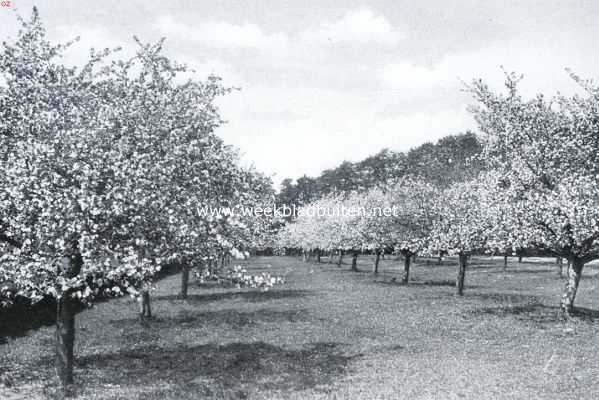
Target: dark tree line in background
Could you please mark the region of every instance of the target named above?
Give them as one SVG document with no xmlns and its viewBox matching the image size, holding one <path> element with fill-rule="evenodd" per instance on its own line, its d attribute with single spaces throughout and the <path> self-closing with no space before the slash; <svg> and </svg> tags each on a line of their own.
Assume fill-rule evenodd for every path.
<svg viewBox="0 0 599 400">
<path fill-rule="evenodd" d="M 294 181 L 288 178 L 282 181 L 277 200 L 278 204 L 291 204 L 304 205 L 332 193 L 362 192 L 377 187 L 384 187 L 398 182 L 406 176 L 418 177 L 439 187 L 445 187 L 455 182 L 461 182 L 473 179 L 483 168 L 479 157 L 483 147 L 473 132 L 466 133 L 446 136 L 435 143 L 428 142 L 406 152 L 398 152 L 387 149 L 356 163 L 345 161 L 335 168 L 326 170 L 318 177 L 303 176 Z"/>
</svg>

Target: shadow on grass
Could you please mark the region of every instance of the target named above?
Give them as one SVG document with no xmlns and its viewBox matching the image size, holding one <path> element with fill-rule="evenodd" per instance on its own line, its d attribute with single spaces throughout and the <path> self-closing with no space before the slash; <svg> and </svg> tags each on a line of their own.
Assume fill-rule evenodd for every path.
<svg viewBox="0 0 599 400">
<path fill-rule="evenodd" d="M 455 288 L 456 284 L 455 280 L 423 280 L 425 281 L 412 280 L 408 283 L 403 283 L 400 278 L 393 278 L 390 280 L 377 280 L 373 282 L 383 285 L 395 286 L 410 287 L 451 287 Z M 466 289 L 475 289 L 480 286 L 466 284 Z"/>
<path fill-rule="evenodd" d="M 440 280 L 436 281 L 429 280 L 425 281 L 410 281 L 407 286 L 439 286 L 454 287 L 457 285 L 456 284 L 455 280 Z M 468 288 L 471 288 L 474 287 L 469 285 Z"/>
<path fill-rule="evenodd" d="M 14 338 L 27 335 L 30 330 L 35 330 L 45 326 L 49 326 L 54 325 L 56 314 L 56 303 L 51 299 L 45 299 L 35 305 L 17 304 L 7 309 L 0 309 L 0 344 L 5 344 L 8 337 Z"/>
<path fill-rule="evenodd" d="M 556 275 L 557 277 L 557 268 L 555 269 L 540 268 L 534 269 L 529 269 L 513 267 L 508 267 L 508 269 L 504 271 L 503 270 L 499 271 L 495 271 L 496 273 L 517 274 L 541 274 L 552 273 Z"/>
<path fill-rule="evenodd" d="M 182 328 L 197 328 L 223 325 L 227 325 L 229 329 L 239 330 L 262 323 L 302 322 L 309 320 L 309 313 L 304 309 L 279 311 L 281 310 L 264 309 L 248 312 L 244 312 L 232 310 L 208 311 L 195 311 L 183 310 L 172 316 L 157 316 L 147 321 L 145 325 L 149 328 L 158 328 L 172 326 L 176 326 Z M 120 327 L 139 326 L 139 320 L 135 318 L 126 318 L 128 319 L 111 320 L 110 323 L 115 326 Z"/>
<path fill-rule="evenodd" d="M 465 291 L 467 297 L 471 298 L 475 298 L 479 299 L 483 301 L 488 301 L 502 304 L 502 306 L 508 307 L 512 307 L 517 305 L 528 304 L 539 304 L 538 298 L 534 296 L 514 293 L 481 293 Z"/>
<path fill-rule="evenodd" d="M 232 291 L 215 293 L 197 294 L 189 294 L 185 300 L 176 295 L 157 296 L 152 299 L 155 301 L 171 301 L 178 300 L 192 302 L 209 302 L 220 301 L 230 299 L 242 299 L 251 302 L 260 302 L 279 299 L 290 298 L 297 298 L 304 297 L 310 294 L 310 291 L 304 290 L 298 290 L 288 289 L 284 290 L 271 290 L 264 292 L 255 290 L 247 291 Z"/>
<path fill-rule="evenodd" d="M 510 305 L 504 306 L 479 308 L 473 312 L 477 314 L 488 314 L 498 316 L 513 316 L 520 320 L 531 321 L 541 323 L 546 323 L 559 322 L 565 320 L 558 306 L 548 306 L 538 302 L 534 302 L 529 304 L 519 305 Z M 575 308 L 571 315 L 574 318 L 589 321 L 599 321 L 599 310 L 594 310 L 586 308 Z"/>
<path fill-rule="evenodd" d="M 93 371 L 94 376 L 101 376 L 99 384 L 143 385 L 162 386 L 161 383 L 167 383 L 202 397 L 214 392 L 215 388 L 223 388 L 237 392 L 238 399 L 246 397 L 248 393 L 243 393 L 243 387 L 259 385 L 260 389 L 279 390 L 299 390 L 318 387 L 331 384 L 344 374 L 351 360 L 359 356 L 348 356 L 339 351 L 339 344 L 324 342 L 313 343 L 304 349 L 289 350 L 263 342 L 233 343 L 225 345 L 211 344 L 189 347 L 181 345 L 173 348 L 163 348 L 155 346 L 147 346 L 134 349 L 126 349 L 110 354 L 100 354 L 83 357 L 78 362 L 81 368 Z"/>
</svg>

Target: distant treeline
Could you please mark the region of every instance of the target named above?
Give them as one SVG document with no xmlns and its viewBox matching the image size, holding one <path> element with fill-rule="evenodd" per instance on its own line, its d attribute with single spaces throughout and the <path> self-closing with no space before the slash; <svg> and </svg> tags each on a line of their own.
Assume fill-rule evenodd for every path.
<svg viewBox="0 0 599 400">
<path fill-rule="evenodd" d="M 471 132 L 466 133 L 446 136 L 435 143 L 428 142 L 406 152 L 399 152 L 385 149 L 374 155 L 355 163 L 345 161 L 335 168 L 326 170 L 318 177 L 301 176 L 294 183 L 292 179 L 283 179 L 277 200 L 279 204 L 306 204 L 333 192 L 341 193 L 367 190 L 376 187 L 382 187 L 394 184 L 406 176 L 416 176 L 441 187 L 447 186 L 454 182 L 470 180 L 483 168 L 479 156 L 482 150 L 482 146 L 475 134 Z"/>
</svg>

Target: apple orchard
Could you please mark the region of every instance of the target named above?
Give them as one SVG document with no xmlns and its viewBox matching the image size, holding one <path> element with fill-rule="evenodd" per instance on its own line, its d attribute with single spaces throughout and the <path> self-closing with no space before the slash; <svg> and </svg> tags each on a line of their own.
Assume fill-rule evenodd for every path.
<svg viewBox="0 0 599 400">
<path fill-rule="evenodd" d="M 104 298 L 129 295 L 139 300 L 141 320 L 151 317 L 150 301 L 153 285 L 164 270 L 176 267 L 181 275 L 181 297 L 186 297 L 191 271 L 202 279 L 264 289 L 283 282 L 270 274 L 251 275 L 229 260 L 267 249 L 277 252 L 337 255 L 339 265 L 344 255 L 351 255 L 353 270 L 361 253 L 375 254 L 374 274 L 382 255 L 392 253 L 403 256 L 403 282 L 408 285 L 413 257 L 456 256 L 456 293 L 464 294 L 469 258 L 474 255 L 496 254 L 509 255 L 526 252 L 567 259 L 570 265 L 560 306 L 565 317 L 571 317 L 584 265 L 599 257 L 599 88 L 571 73 L 572 78 L 584 89 L 585 95 L 523 98 L 518 90 L 519 76 L 506 73 L 505 92 L 498 93 L 479 80 L 467 86 L 476 104 L 471 111 L 479 126 L 477 137 L 484 149 L 474 162 L 483 166 L 472 176 L 442 185 L 413 173 L 398 179 L 380 179 L 375 186 L 349 191 L 334 191 L 307 202 L 304 207 L 390 209 L 395 212 L 342 215 L 305 214 L 285 219 L 269 215 L 207 215 L 196 212 L 202 207 L 268 207 L 277 196 L 270 178 L 241 164 L 236 150 L 217 137 L 217 129 L 223 122 L 214 101 L 232 91 L 214 75 L 202 80 L 163 54 L 164 40 L 149 45 L 135 38 L 135 56 L 124 59 L 114 50 L 91 51 L 87 63 L 78 67 L 61 64 L 61 54 L 74 43 L 51 44 L 36 10 L 29 20 L 20 19 L 21 29 L 15 41 L 5 43 L 0 56 L 0 169 L 0 307 L 11 307 L 15 302 L 33 305 L 48 297 L 56 302 L 56 368 L 62 385 L 72 384 L 76 312 Z"/>
</svg>

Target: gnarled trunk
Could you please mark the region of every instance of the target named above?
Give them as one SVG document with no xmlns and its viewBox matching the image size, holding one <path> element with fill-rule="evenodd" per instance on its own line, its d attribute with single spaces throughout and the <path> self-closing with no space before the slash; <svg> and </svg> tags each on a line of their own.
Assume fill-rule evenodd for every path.
<svg viewBox="0 0 599 400">
<path fill-rule="evenodd" d="M 459 260 L 458 272 L 457 277 L 456 283 L 457 293 L 458 295 L 463 296 L 463 294 L 465 279 L 467 264 L 467 255 L 463 253 L 460 253 L 458 258 Z"/>
<path fill-rule="evenodd" d="M 381 253 L 380 251 L 376 251 L 375 255 L 375 259 L 373 267 L 373 272 L 374 274 L 378 274 L 379 263 L 381 258 Z"/>
<path fill-rule="evenodd" d="M 409 283 L 410 266 L 412 257 L 412 255 L 408 253 L 407 253 L 405 254 L 404 255 L 404 270 L 402 279 L 402 283 L 407 284 Z"/>
<path fill-rule="evenodd" d="M 186 264 L 182 266 L 181 275 L 181 284 L 180 297 L 184 299 L 186 299 L 188 295 L 189 275 L 189 268 Z"/>
<path fill-rule="evenodd" d="M 352 271 L 358 271 L 357 264 L 358 252 L 354 252 L 352 255 L 352 259 L 351 268 Z"/>
<path fill-rule="evenodd" d="M 562 297 L 561 304 L 561 311 L 568 315 L 574 310 L 574 304 L 583 268 L 584 264 L 580 258 L 576 257 L 571 257 L 569 261 L 570 261 L 570 266 L 568 270 L 568 277 Z"/>
</svg>

